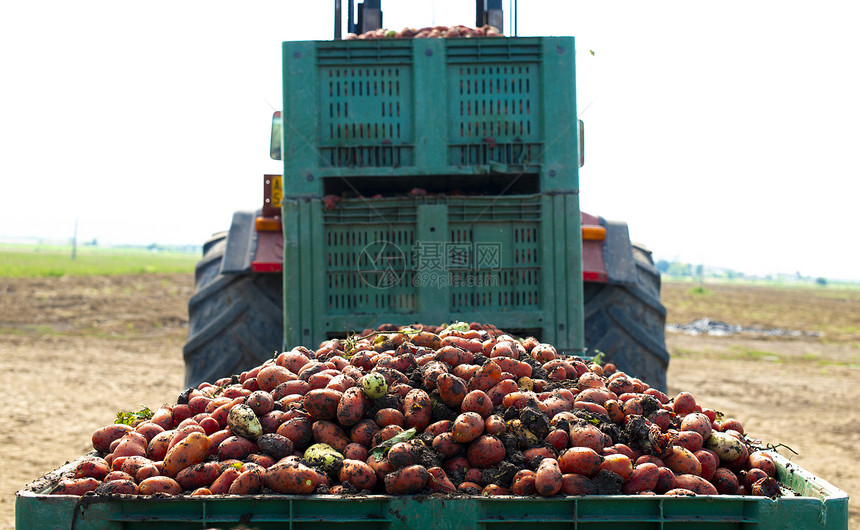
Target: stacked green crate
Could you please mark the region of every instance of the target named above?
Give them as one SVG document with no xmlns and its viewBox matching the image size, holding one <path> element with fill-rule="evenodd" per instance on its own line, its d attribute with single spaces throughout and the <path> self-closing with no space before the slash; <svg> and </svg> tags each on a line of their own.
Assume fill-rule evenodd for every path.
<svg viewBox="0 0 860 530">
<path fill-rule="evenodd" d="M 567 351 L 583 350 L 580 221 L 578 198 L 578 134 L 575 99 L 574 40 L 568 37 L 535 38 L 431 39 L 284 43 L 284 129 L 285 345 L 312 345 L 329 336 L 385 323 L 440 323 L 455 320 L 487 322 L 509 329 L 529 331 Z"/>
</svg>

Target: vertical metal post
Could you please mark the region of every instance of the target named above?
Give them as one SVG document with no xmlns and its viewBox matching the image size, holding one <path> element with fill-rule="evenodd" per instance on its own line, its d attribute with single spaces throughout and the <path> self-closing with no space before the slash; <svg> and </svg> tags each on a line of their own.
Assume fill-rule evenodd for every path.
<svg viewBox="0 0 860 530">
<path fill-rule="evenodd" d="M 339 41 L 342 37 L 342 9 L 341 0 L 334 0 L 334 39 Z"/>
<path fill-rule="evenodd" d="M 370 30 L 374 30 L 382 28 L 383 18 L 381 7 L 381 0 L 365 0 L 360 6 L 361 10 L 360 17 L 361 32 L 365 32 Z"/>
<path fill-rule="evenodd" d="M 497 28 L 500 32 L 504 32 L 503 11 L 502 0 L 486 0 L 487 10 L 486 18 L 488 24 Z"/>
<path fill-rule="evenodd" d="M 495 27 L 502 32 L 504 32 L 502 0 L 476 0 L 476 28 L 488 24 Z"/>
<path fill-rule="evenodd" d="M 77 239 L 78 225 L 78 221 L 76 218 L 74 225 L 74 231 L 72 241 L 72 246 L 71 259 L 74 260 L 76 259 Z"/>
</svg>

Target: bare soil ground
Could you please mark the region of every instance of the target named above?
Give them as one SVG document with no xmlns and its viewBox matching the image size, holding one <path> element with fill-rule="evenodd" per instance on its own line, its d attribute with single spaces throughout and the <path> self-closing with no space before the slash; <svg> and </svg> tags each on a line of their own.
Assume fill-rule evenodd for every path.
<svg viewBox="0 0 860 530">
<path fill-rule="evenodd" d="M 174 402 L 182 387 L 183 365 L 181 350 L 187 335 L 187 301 L 194 287 L 191 274 L 23 279 L 0 278 L 0 364 L 6 383 L 0 399 L 0 528 L 13 528 L 15 492 L 34 479 L 89 450 L 92 431 L 113 421 L 116 412 Z M 731 337 L 666 335 L 672 358 L 669 374 L 670 392 L 691 391 L 701 404 L 742 420 L 748 433 L 767 442 L 784 444 L 798 453 L 780 451 L 799 465 L 851 494 L 851 527 L 860 528 L 860 478 L 856 456 L 860 437 L 860 367 L 860 292 L 823 290 L 709 286 L 705 295 L 691 292 L 690 285 L 666 284 L 662 294 L 672 323 L 685 323 L 704 316 L 746 326 L 774 327 L 821 332 L 820 337 L 768 338 L 747 335 Z"/>
<path fill-rule="evenodd" d="M 94 430 L 113 421 L 118 410 L 139 410 L 142 404 L 153 406 L 163 403 L 174 403 L 181 389 L 184 366 L 181 350 L 187 335 L 187 301 L 193 291 L 193 275 L 180 274 L 19 279 L 0 278 L 0 372 L 5 374 L 4 392 L 0 392 L 0 497 L 0 528 L 14 528 L 15 492 L 35 478 L 91 450 L 91 435 Z"/>
<path fill-rule="evenodd" d="M 780 453 L 810 472 L 849 494 L 849 528 L 860 528 L 860 469 L 856 460 L 860 443 L 860 384 L 860 291 L 841 291 L 807 288 L 784 288 L 725 285 L 707 285 L 703 294 L 690 285 L 668 283 L 663 286 L 662 297 L 667 309 L 667 322 L 683 324 L 705 317 L 733 324 L 767 329 L 777 327 L 798 331 L 817 332 L 821 335 L 776 338 L 763 335 L 747 334 L 725 337 L 694 336 L 670 333 L 665 337 L 672 356 L 668 376 L 670 394 L 685 390 L 693 393 L 700 404 L 741 420 L 747 433 L 767 443 L 783 444 L 793 450 L 780 449 Z"/>
</svg>

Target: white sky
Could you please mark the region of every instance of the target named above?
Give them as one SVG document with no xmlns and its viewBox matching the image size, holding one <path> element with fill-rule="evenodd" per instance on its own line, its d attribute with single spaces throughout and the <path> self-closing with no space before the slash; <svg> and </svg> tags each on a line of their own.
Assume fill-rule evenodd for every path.
<svg viewBox="0 0 860 530">
<path fill-rule="evenodd" d="M 519 0 L 518 35 L 575 35 L 578 40 L 578 95 L 586 127 L 586 165 L 580 173 L 582 210 L 629 223 L 632 238 L 651 247 L 657 257 L 724 266 L 751 273 L 800 272 L 805 275 L 860 279 L 860 255 L 853 236 L 858 227 L 860 116 L 860 3 L 849 1 L 674 1 L 652 2 Z M 78 239 L 114 243 L 200 244 L 213 232 L 228 228 L 233 210 L 258 208 L 262 201 L 262 173 L 279 173 L 279 165 L 267 158 L 271 112 L 280 106 L 280 41 L 332 38 L 333 0 L 223 1 L 50 1 L 28 0 L 0 4 L 0 237 L 70 238 L 78 218 Z M 474 23 L 473 1 L 382 0 L 386 27 Z"/>
</svg>

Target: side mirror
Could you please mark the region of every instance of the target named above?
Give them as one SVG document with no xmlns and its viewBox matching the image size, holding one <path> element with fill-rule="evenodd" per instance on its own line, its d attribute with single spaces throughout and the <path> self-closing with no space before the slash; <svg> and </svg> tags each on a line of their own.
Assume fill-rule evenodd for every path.
<svg viewBox="0 0 860 530">
<path fill-rule="evenodd" d="M 580 168 L 584 166 L 585 157 L 584 154 L 584 123 L 582 120 L 578 120 L 578 128 L 579 150 L 579 166 Z"/>
<path fill-rule="evenodd" d="M 272 122 L 270 145 L 270 157 L 274 160 L 282 160 L 282 131 L 281 124 L 282 120 L 281 115 L 281 111 L 275 111 L 273 115 Z"/>
</svg>

